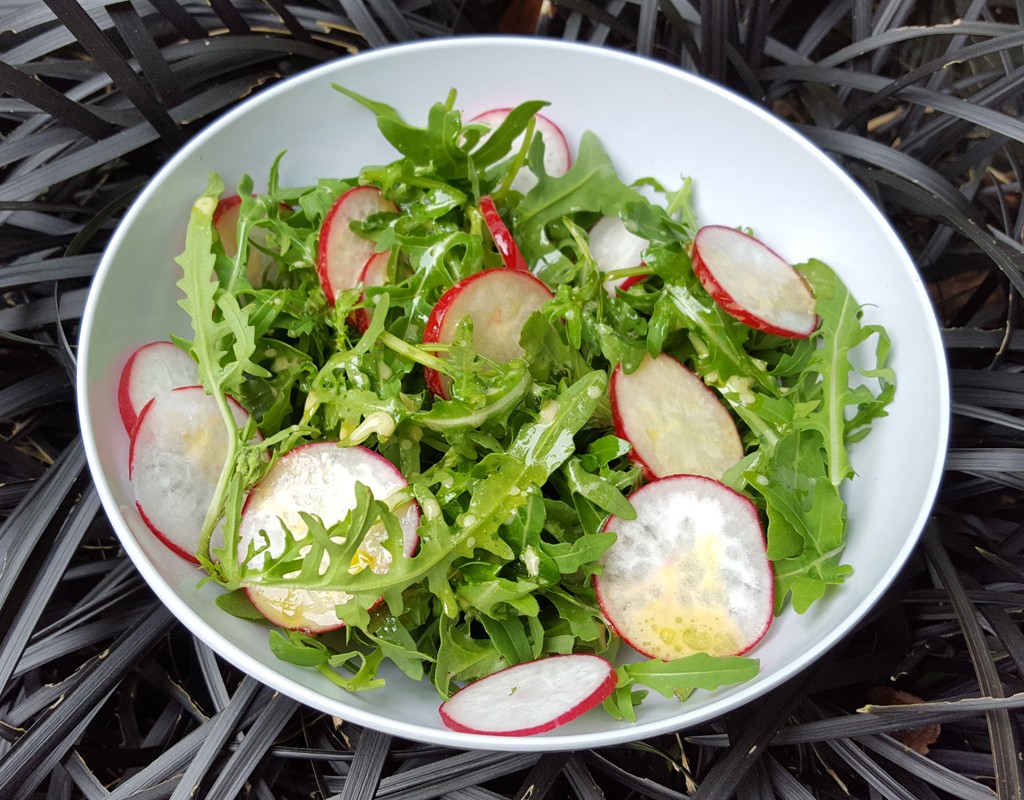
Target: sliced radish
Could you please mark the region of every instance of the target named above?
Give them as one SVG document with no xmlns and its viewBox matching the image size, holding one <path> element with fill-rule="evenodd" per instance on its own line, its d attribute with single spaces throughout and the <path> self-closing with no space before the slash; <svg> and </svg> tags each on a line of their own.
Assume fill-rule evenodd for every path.
<svg viewBox="0 0 1024 800">
<path fill-rule="evenodd" d="M 604 273 L 643 265 L 643 251 L 651 244 L 648 240 L 630 232 L 619 218 L 606 216 L 598 220 L 589 230 L 589 242 L 591 254 L 599 271 Z M 639 275 L 605 281 L 605 287 L 612 295 L 618 287 L 624 290 L 643 280 L 644 276 Z"/>
<path fill-rule="evenodd" d="M 364 220 L 373 214 L 398 211 L 397 206 L 373 186 L 357 186 L 343 193 L 334 204 L 328 213 L 321 228 L 318 246 L 318 272 L 324 293 L 329 303 L 334 304 L 338 293 L 356 286 L 361 273 L 369 258 L 375 253 L 375 243 L 361 236 L 352 229 L 351 223 Z"/>
<path fill-rule="evenodd" d="M 648 657 L 670 660 L 701 652 L 722 656 L 744 653 L 761 639 L 771 622 L 773 605 L 773 575 L 757 510 L 750 500 L 717 481 L 702 476 L 674 475 L 648 484 L 629 496 L 638 517 L 629 521 L 612 516 L 604 528 L 617 534 L 616 542 L 602 555 L 602 571 L 594 580 L 596 595 L 606 618 L 623 640 Z"/>
<path fill-rule="evenodd" d="M 370 489 L 376 499 L 384 500 L 407 485 L 401 473 L 385 458 L 362 446 L 341 447 L 335 442 L 317 442 L 298 447 L 284 455 L 252 490 L 245 502 L 239 533 L 239 556 L 244 557 L 253 541 L 261 542 L 266 534 L 271 556 L 283 552 L 285 533 L 282 522 L 295 537 L 306 537 L 307 530 L 299 512 L 317 515 L 327 527 L 341 521 L 355 505 L 355 483 L 360 482 Z M 352 597 L 341 590 L 316 590 L 253 586 L 245 588 L 250 601 L 271 622 L 286 628 L 318 633 L 341 627 L 345 623 L 336 615 L 336 607 Z M 387 573 L 392 556 L 382 543 L 387 534 L 382 524 L 371 528 L 359 550 L 353 568 L 367 568 L 378 574 Z M 419 508 L 413 501 L 396 510 L 404 535 L 403 552 L 412 556 L 418 543 Z"/>
<path fill-rule="evenodd" d="M 487 676 L 461 689 L 439 707 L 441 719 L 448 728 L 461 732 L 509 736 L 524 736 L 548 731 L 574 719 L 596 706 L 609 696 L 616 686 L 615 668 L 604 658 L 588 654 L 569 654 L 547 657 L 513 666 Z"/>
<path fill-rule="evenodd" d="M 479 205 L 481 213 L 495 243 L 497 249 L 509 269 L 528 270 L 528 266 L 521 252 L 512 235 L 498 212 L 492 197 L 488 195 L 481 198 Z"/>
<path fill-rule="evenodd" d="M 387 279 L 387 267 L 391 251 L 375 252 L 367 261 L 359 276 L 358 283 L 365 289 L 360 302 L 366 303 L 367 299 L 365 292 L 366 287 L 386 285 Z M 372 319 L 372 310 L 366 306 L 352 311 L 351 321 L 361 332 L 365 332 L 368 328 Z"/>
<path fill-rule="evenodd" d="M 143 408 L 132 436 L 129 459 L 129 478 L 135 494 L 137 508 L 147 525 L 160 540 L 181 557 L 195 563 L 200 531 L 228 453 L 227 431 L 216 401 L 198 385 L 176 389 L 156 396 Z M 247 422 L 248 412 L 229 397 L 228 402 L 237 425 L 241 428 Z"/>
<path fill-rule="evenodd" d="M 535 134 L 540 134 L 544 143 L 544 168 L 548 175 L 556 177 L 566 174 L 571 164 L 571 156 L 566 139 L 559 127 L 548 118 L 540 114 L 535 114 Z M 501 124 L 512 110 L 511 108 L 497 108 L 485 112 L 471 119 L 470 123 L 480 123 L 489 125 L 493 131 Z M 510 188 L 525 194 L 537 184 L 538 179 L 525 165 L 512 181 Z M 512 152 L 517 152 L 522 145 L 522 135 L 512 143 Z M 488 133 L 481 137 L 480 143 L 486 140 Z"/>
<path fill-rule="evenodd" d="M 170 342 L 160 341 L 141 346 L 132 353 L 122 371 L 118 388 L 118 404 L 121 417 L 127 432 L 131 434 L 137 423 L 139 414 L 148 402 L 156 396 L 180 387 L 197 385 L 199 381 L 197 365 L 188 353 Z"/>
<path fill-rule="evenodd" d="M 446 291 L 435 305 L 426 324 L 423 337 L 424 343 L 448 343 L 453 340 L 458 323 L 465 317 L 471 317 L 473 324 L 473 347 L 478 353 L 498 363 L 506 363 L 522 356 L 524 352 L 519 342 L 523 326 L 530 315 L 541 308 L 553 295 L 544 283 L 526 271 L 497 268 L 487 270 L 468 276 Z M 428 386 L 437 396 L 448 398 L 447 378 L 434 370 L 427 369 L 425 373 Z"/>
<path fill-rule="evenodd" d="M 234 195 L 221 199 L 213 213 L 213 222 L 226 255 L 233 259 L 237 254 L 239 245 L 238 241 L 237 226 L 241 204 L 241 196 Z M 255 246 L 250 246 L 246 266 L 246 275 L 249 282 L 255 289 L 274 282 L 276 276 L 276 262 Z M 258 226 L 249 230 L 249 242 L 264 246 L 266 241 L 266 229 Z"/>
<path fill-rule="evenodd" d="M 698 231 L 693 242 L 693 268 L 699 280 L 714 300 L 728 313 L 741 322 L 760 331 L 791 338 L 807 338 L 818 326 L 813 294 L 802 276 L 777 254 L 757 239 L 737 230 L 723 226 L 705 226 Z"/>
<path fill-rule="evenodd" d="M 626 374 L 620 364 L 613 372 L 610 382 L 610 391 L 613 419 L 617 435 L 632 444 L 631 458 L 642 466 L 649 479 L 676 474 L 696 474 L 718 479 L 744 456 L 744 447 L 732 416 L 713 391 L 691 371 L 668 354 L 662 353 L 656 359 L 646 355 L 634 373 Z"/>
</svg>

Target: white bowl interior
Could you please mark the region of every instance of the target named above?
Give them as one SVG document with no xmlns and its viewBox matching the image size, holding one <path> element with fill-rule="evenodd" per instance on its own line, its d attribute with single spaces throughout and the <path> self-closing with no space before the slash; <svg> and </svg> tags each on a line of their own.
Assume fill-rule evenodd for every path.
<svg viewBox="0 0 1024 800">
<path fill-rule="evenodd" d="M 830 159 L 773 117 L 730 93 L 674 68 L 614 51 L 556 41 L 510 38 L 466 38 L 430 41 L 369 52 L 324 65 L 265 90 L 204 130 L 163 167 L 125 217 L 99 266 L 84 318 L 79 361 L 79 406 L 90 466 L 107 512 L 125 548 L 156 593 L 192 631 L 226 659 L 284 693 L 334 715 L 406 738 L 458 747 L 503 750 L 553 750 L 611 745 L 685 727 L 721 714 L 759 696 L 810 664 L 856 624 L 891 582 L 915 545 L 937 490 L 947 438 L 948 396 L 944 354 L 930 305 L 912 262 L 877 208 Z M 441 726 L 434 689 L 392 674 L 384 691 L 347 695 L 316 674 L 279 661 L 268 652 L 266 628 L 222 614 L 212 603 L 215 587 L 196 588 L 200 574 L 158 543 L 138 517 L 127 477 L 127 439 L 116 408 L 116 385 L 128 353 L 144 342 L 190 333 L 186 315 L 177 307 L 176 264 L 191 203 L 204 189 L 209 171 L 219 171 L 229 188 L 246 172 L 262 186 L 273 159 L 284 150 L 280 182 L 297 186 L 324 176 L 349 177 L 365 164 L 390 162 L 396 155 L 378 134 L 372 114 L 330 88 L 333 81 L 395 106 L 410 121 L 422 124 L 428 108 L 455 87 L 467 115 L 536 98 L 551 101 L 545 113 L 559 123 L 572 143 L 587 129 L 596 131 L 625 179 L 653 175 L 672 186 L 682 176 L 694 177 L 701 222 L 750 226 L 788 261 L 819 257 L 835 269 L 866 308 L 866 320 L 885 324 L 893 340 L 892 364 L 898 375 L 896 400 L 873 434 L 852 451 L 858 476 L 846 490 L 850 513 L 847 561 L 856 573 L 803 616 L 784 612 L 752 654 L 761 659 L 761 674 L 749 683 L 712 693 L 702 691 L 683 704 L 654 697 L 643 703 L 636 724 L 616 723 L 598 710 L 550 733 L 520 739 L 455 733 Z"/>
</svg>

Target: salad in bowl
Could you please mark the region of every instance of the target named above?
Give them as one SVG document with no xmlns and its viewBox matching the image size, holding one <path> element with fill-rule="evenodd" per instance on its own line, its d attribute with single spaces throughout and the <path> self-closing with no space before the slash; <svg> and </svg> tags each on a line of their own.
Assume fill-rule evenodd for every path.
<svg viewBox="0 0 1024 800">
<path fill-rule="evenodd" d="M 713 689 L 756 675 L 757 659 L 746 657 L 787 603 L 802 612 L 851 571 L 842 559 L 847 515 L 839 487 L 854 475 L 847 449 L 884 411 L 895 389 L 884 328 L 861 324 L 859 305 L 829 266 L 815 259 L 792 267 L 750 231 L 697 221 L 690 179 L 671 189 L 652 177 L 626 185 L 592 131 L 572 149 L 539 100 L 467 116 L 452 91 L 417 127 L 388 105 L 335 86 L 374 114 L 397 159 L 299 187 L 281 186 L 276 163 L 261 194 L 247 177 L 232 194 L 215 173 L 192 209 L 178 283 L 194 335 L 140 346 L 122 371 L 118 398 L 130 446 L 129 471 L 138 511 L 156 537 L 226 590 L 216 601 L 226 613 L 270 622 L 269 647 L 279 658 L 317 670 L 338 686 L 355 692 L 384 686 L 377 667 L 387 659 L 410 680 L 430 680 L 439 693 L 444 724 L 457 730 L 500 735 L 544 732 L 599 704 L 618 719 L 631 719 L 649 689 L 680 700 L 695 689 Z M 867 342 L 874 358 L 858 369 L 850 353 Z M 619 659 L 624 647 L 644 660 Z"/>
<path fill-rule="evenodd" d="M 546 41 L 458 39 L 387 48 L 324 65 L 261 93 L 203 131 L 159 172 L 115 232 L 92 289 L 83 322 L 78 390 L 89 464 L 113 528 L 147 581 L 187 627 L 233 665 L 299 700 L 338 717 L 412 739 L 457 747 L 543 750 L 603 746 L 693 725 L 751 700 L 810 664 L 856 624 L 891 582 L 914 545 L 942 469 L 942 349 L 914 268 L 873 205 L 830 160 L 764 112 L 678 69 L 608 50 Z M 624 81 L 618 105 L 601 103 L 597 87 Z"/>
</svg>

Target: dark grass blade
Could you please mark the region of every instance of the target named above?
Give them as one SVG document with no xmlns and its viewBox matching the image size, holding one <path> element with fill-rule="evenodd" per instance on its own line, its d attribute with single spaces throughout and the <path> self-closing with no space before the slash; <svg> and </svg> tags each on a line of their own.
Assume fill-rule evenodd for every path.
<svg viewBox="0 0 1024 800">
<path fill-rule="evenodd" d="M 440 796 L 441 800 L 501 800 L 506 796 L 480 787 L 467 787 L 467 788 L 455 790 L 444 794 Z"/>
<path fill-rule="evenodd" d="M 153 605 L 146 616 L 112 645 L 102 659 L 94 659 L 71 691 L 61 697 L 61 702 L 50 707 L 17 741 L 11 751 L 0 763 L 0 796 L 16 797 L 26 795 L 42 780 L 63 753 L 61 746 L 74 738 L 88 722 L 91 715 L 98 713 L 101 703 L 131 668 L 139 654 L 148 651 L 165 632 L 172 615 L 161 606 Z"/>
<path fill-rule="evenodd" d="M 31 376 L 10 386 L 0 389 L 0 420 L 9 420 L 31 409 L 54 402 L 66 400 L 70 386 L 70 382 L 64 370 L 60 368 L 51 368 Z"/>
<path fill-rule="evenodd" d="M 68 99 L 61 93 L 30 77 L 8 63 L 0 61 L 0 79 L 8 92 L 76 129 L 92 139 L 98 139 L 113 133 L 114 127 L 96 116 L 88 109 Z"/>
<path fill-rule="evenodd" d="M 514 754 L 479 752 L 467 753 L 439 759 L 426 766 L 412 769 L 383 779 L 379 785 L 377 796 L 380 800 L 424 800 L 437 794 L 460 790 L 504 776 L 517 773 L 533 765 L 540 756 L 535 753 L 520 753 Z"/>
<path fill-rule="evenodd" d="M 617 796 L 624 792 L 634 793 L 657 800 L 687 800 L 690 796 L 672 787 L 664 785 L 646 776 L 634 773 L 612 761 L 599 751 L 588 751 L 583 756 L 583 762 L 601 777 L 594 776 L 610 796 Z"/>
<path fill-rule="evenodd" d="M 9 308 L 0 310 L 0 332 L 7 333 L 25 332 L 53 325 L 60 319 L 79 319 L 83 314 L 88 292 L 84 287 L 64 293 L 61 297 L 59 305 L 55 307 L 52 298 L 36 300 Z"/>
<path fill-rule="evenodd" d="M 776 795 L 787 800 L 812 800 L 813 796 L 804 785 L 799 782 L 773 755 L 767 754 L 763 760 Z"/>
<path fill-rule="evenodd" d="M 541 757 L 530 771 L 514 796 L 514 800 L 542 800 L 547 797 L 553 786 L 565 768 L 569 758 L 569 753 L 550 753 Z"/>
<path fill-rule="evenodd" d="M 882 756 L 905 771 L 914 775 L 938 789 L 961 800 L 994 800 L 997 796 L 993 790 L 984 785 L 966 778 L 948 769 L 939 767 L 925 757 L 887 737 L 886 736 L 863 737 L 859 742 L 864 748 Z"/>
<path fill-rule="evenodd" d="M 51 527 L 65 505 L 70 506 L 69 500 L 85 469 L 84 451 L 80 443 L 76 443 L 65 450 L 60 459 L 46 475 L 45 479 L 36 483 L 31 493 L 12 515 L 0 526 L 0 549 L 5 555 L 4 569 L 0 574 L 0 619 L 5 630 L 13 623 L 13 610 L 21 599 L 19 593 L 24 583 L 31 579 L 31 570 L 38 565 L 39 557 L 46 549 L 39 546 L 43 537 Z"/>
<path fill-rule="evenodd" d="M 907 729 L 977 717 L 979 713 L 1002 709 L 1015 713 L 1024 707 L 1024 693 L 1002 698 L 969 698 L 904 705 L 878 705 L 866 706 L 855 716 L 810 721 L 781 728 L 771 741 L 775 745 L 807 744 L 841 738 L 852 738 Z M 723 735 L 694 735 L 686 737 L 688 741 L 714 746 L 728 746 L 730 737 Z"/>
<path fill-rule="evenodd" d="M 6 628 L 0 641 L 0 686 L 6 686 L 24 655 L 32 633 L 42 617 L 47 603 L 59 586 L 59 579 L 79 547 L 100 508 L 98 495 L 91 485 L 69 515 L 35 575 L 31 585 L 21 601 L 19 613 L 10 620 L 10 627 Z"/>
<path fill-rule="evenodd" d="M 1002 682 L 991 660 L 989 649 L 981 629 L 977 622 L 974 609 L 964 595 L 962 583 L 946 551 L 938 545 L 933 537 L 927 536 L 925 540 L 925 550 L 943 585 L 949 593 L 950 601 L 956 610 L 975 668 L 980 689 L 987 696 L 998 697 L 1003 695 Z M 995 770 L 996 790 L 1000 797 L 1014 797 L 1024 795 L 1024 779 L 1018 754 L 1020 750 L 1019 732 L 1006 709 L 996 709 L 986 713 L 990 733 Z"/>
<path fill-rule="evenodd" d="M 77 40 L 113 79 L 114 83 L 141 112 L 164 140 L 174 144 L 180 144 L 184 138 L 158 97 L 143 83 L 140 77 L 117 51 L 109 40 L 87 14 L 81 6 L 71 0 L 44 0 Z"/>
<path fill-rule="evenodd" d="M 756 705 L 751 714 L 738 714 L 728 720 L 727 725 L 730 730 L 730 746 L 724 757 L 716 761 L 704 776 L 700 779 L 698 788 L 692 795 L 695 800 L 723 800 L 731 796 L 747 772 L 756 762 L 791 712 L 804 690 L 810 675 L 808 671 L 774 691 Z"/>
<path fill-rule="evenodd" d="M 235 797 L 259 765 L 267 748 L 291 717 L 296 707 L 296 702 L 278 693 L 274 693 L 261 704 L 261 711 L 253 723 L 247 730 L 241 744 L 232 755 L 209 789 L 209 797 Z"/>
<path fill-rule="evenodd" d="M 107 9 L 114 27 L 139 64 L 141 76 L 152 87 L 153 91 L 163 106 L 167 107 L 179 105 L 185 98 L 184 90 L 176 79 L 170 66 L 157 46 L 145 22 L 132 5 L 127 2 L 111 4 Z"/>
<path fill-rule="evenodd" d="M 256 709 L 250 704 L 261 688 L 259 683 L 250 678 L 244 678 L 225 708 L 203 725 L 194 729 L 157 757 L 143 769 L 115 788 L 109 800 L 124 800 L 147 788 L 168 784 L 171 788 L 167 796 L 177 795 L 174 800 L 194 796 L 196 788 L 206 773 L 213 765 L 212 755 L 218 753 L 238 728 L 247 724 L 247 715 L 255 715 Z M 207 753 L 207 757 L 197 757 L 201 749 Z"/>
<path fill-rule="evenodd" d="M 0 772 L 6 789 L 48 798 L 212 796 L 211 789 L 267 800 L 353 795 L 463 799 L 733 796 L 741 798 L 984 797 L 989 782 L 1009 796 L 1020 788 L 1012 725 L 1024 703 L 1024 547 L 1021 412 L 1024 408 L 1024 331 L 1021 327 L 1024 207 L 1021 202 L 1022 4 L 977 0 L 953 6 L 898 0 L 829 2 L 580 0 L 570 2 L 417 0 L 153 0 L 145 5 L 119 0 L 17 2 L 0 9 L 0 540 L 11 567 L 0 571 L 0 668 Z M 743 727 L 757 707 L 687 732 L 592 754 L 479 754 L 391 740 L 283 701 L 271 712 L 258 688 L 173 624 L 145 648 L 108 647 L 152 600 L 103 518 L 95 519 L 75 429 L 70 377 L 84 292 L 105 243 L 131 197 L 183 140 L 254 90 L 304 68 L 361 49 L 434 34 L 492 32 L 502 27 L 625 49 L 702 72 L 776 111 L 836 157 L 892 220 L 932 292 L 952 366 L 953 439 L 927 564 L 919 552 L 877 610 L 813 672 L 799 720 Z M 942 724 L 943 736 L 926 757 L 910 753 L 884 735 L 931 723 Z M 878 685 L 903 687 L 925 700 L 897 706 L 869 705 L 865 689 Z"/>
<path fill-rule="evenodd" d="M 71 280 L 90 277 L 95 271 L 99 259 L 95 253 L 61 258 L 49 258 L 24 263 L 12 264 L 0 272 L 0 291 L 9 288 L 21 286 L 26 284 L 62 280 Z"/>
<path fill-rule="evenodd" d="M 376 794 L 381 780 L 383 768 L 391 747 L 392 737 L 386 734 L 366 730 L 361 735 L 345 781 L 344 790 L 337 796 L 339 800 L 371 800 Z"/>
<path fill-rule="evenodd" d="M 859 776 L 870 788 L 872 792 L 888 800 L 923 800 L 908 788 L 902 780 L 888 772 L 864 753 L 860 748 L 848 740 L 829 740 L 826 744 L 842 762 L 846 763 L 853 773 Z"/>
<path fill-rule="evenodd" d="M 603 800 L 606 796 L 592 774 L 587 765 L 579 755 L 574 755 L 569 758 L 564 773 L 575 797 L 579 800 Z"/>
</svg>

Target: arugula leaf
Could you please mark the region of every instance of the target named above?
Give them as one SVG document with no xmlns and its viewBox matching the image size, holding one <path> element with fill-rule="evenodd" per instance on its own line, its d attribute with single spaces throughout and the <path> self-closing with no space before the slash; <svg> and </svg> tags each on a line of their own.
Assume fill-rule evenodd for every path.
<svg viewBox="0 0 1024 800">
<path fill-rule="evenodd" d="M 816 311 L 821 319 L 820 328 L 811 336 L 821 343 L 811 357 L 806 369 L 820 375 L 820 382 L 815 383 L 815 388 L 820 387 L 820 405 L 811 413 L 796 421 L 797 427 L 817 430 L 822 438 L 826 454 L 827 475 L 836 488 L 845 480 L 853 477 L 854 472 L 849 460 L 846 414 L 851 405 L 858 408 L 857 426 L 880 415 L 893 394 L 892 373 L 882 363 L 889 349 L 888 336 L 878 326 L 866 327 L 860 324 L 861 308 L 832 270 L 820 261 L 812 260 L 801 266 L 801 271 L 811 283 L 816 301 Z M 879 337 L 878 364 L 863 375 L 878 379 L 882 387 L 877 399 L 867 385 L 853 385 L 854 366 L 851 361 L 852 351 L 873 336 Z"/>
<path fill-rule="evenodd" d="M 854 475 L 847 446 L 862 430 L 860 426 L 883 414 L 894 393 L 893 374 L 885 364 L 889 346 L 887 334 L 875 326 L 860 325 L 861 309 L 830 268 L 816 260 L 799 267 L 812 286 L 821 323 L 806 345 L 808 352 L 791 360 L 800 367 L 785 398 L 765 399 L 762 394 L 746 406 L 744 420 L 757 413 L 764 426 L 777 431 L 771 440 L 763 441 L 755 457 L 741 470 L 745 483 L 766 502 L 768 553 L 774 564 L 776 614 L 789 596 L 797 613 L 805 612 L 832 585 L 841 584 L 853 569 L 840 561 L 846 538 L 846 509 L 838 487 Z M 854 352 L 874 336 L 877 340 L 874 365 L 859 371 L 853 365 Z M 878 388 L 874 392 L 863 379 L 875 379 Z"/>
<path fill-rule="evenodd" d="M 391 661 L 410 679 L 416 681 L 423 679 L 425 675 L 424 664 L 435 660 L 430 655 L 421 651 L 407 628 L 396 618 L 390 616 L 385 623 L 371 630 L 361 631 L 360 635 L 365 637 L 370 644 L 378 648 L 384 657 Z"/>
<path fill-rule="evenodd" d="M 581 137 L 575 161 L 565 175 L 557 177 L 540 176 L 539 183 L 520 203 L 513 218 L 513 226 L 516 239 L 528 263 L 535 263 L 544 259 L 550 251 L 550 235 L 545 229 L 549 224 L 558 222 L 582 210 L 617 217 L 619 209 L 629 204 L 645 202 L 642 196 L 622 182 L 597 136 L 591 132 L 585 132 Z"/>
<path fill-rule="evenodd" d="M 238 618 L 257 621 L 265 619 L 248 598 L 244 590 L 239 588 L 232 591 L 218 594 L 214 601 L 220 609 Z"/>
<path fill-rule="evenodd" d="M 207 189 L 193 204 L 186 232 L 185 250 L 176 260 L 184 273 L 177 284 L 184 294 L 178 305 L 191 317 L 194 337 L 188 349 L 196 361 L 201 383 L 216 402 L 228 433 L 228 452 L 198 538 L 198 558 L 202 562 L 210 563 L 210 543 L 233 472 L 240 445 L 237 426 L 226 395 L 240 384 L 246 374 L 267 377 L 267 371 L 251 360 L 255 350 L 255 336 L 247 314 L 239 305 L 235 297 L 221 289 L 214 273 L 213 236 L 213 214 L 224 183 L 212 173 Z"/>
<path fill-rule="evenodd" d="M 606 373 L 595 371 L 584 376 L 563 391 L 556 399 L 550 400 L 541 408 L 537 421 L 523 426 L 508 448 L 508 453 L 511 457 L 520 458 L 529 469 L 534 483 L 541 484 L 575 452 L 574 436 L 591 418 L 604 394 L 607 383 Z"/>
<path fill-rule="evenodd" d="M 432 671 L 431 679 L 441 696 L 446 699 L 453 693 L 452 682 L 456 680 L 470 680 L 490 674 L 508 665 L 491 640 L 476 639 L 471 636 L 468 623 L 458 623 L 443 616 L 439 618 L 440 638 L 436 662 Z"/>
<path fill-rule="evenodd" d="M 543 140 L 534 129 L 543 100 L 521 103 L 495 129 L 463 120 L 454 91 L 430 108 L 423 126 L 409 123 L 391 106 L 335 86 L 376 116 L 378 129 L 397 151 L 393 161 L 306 186 L 281 187 L 282 153 L 271 166 L 267 193 L 252 196 L 253 180 L 243 177 L 236 256 L 229 258 L 211 223 L 222 185 L 215 175 L 194 207 L 182 256 L 181 305 L 193 321 L 193 340 L 177 340 L 196 358 L 203 384 L 221 405 L 231 444 L 201 536 L 200 564 L 228 590 L 217 602 L 231 614 L 254 616 L 240 587 L 262 585 L 347 593 L 336 609 L 345 632 L 317 637 L 294 631 L 271 631 L 270 646 L 280 658 L 316 670 L 345 691 L 380 688 L 379 668 L 386 658 L 413 681 L 428 675 L 443 698 L 463 683 L 547 653 L 592 652 L 613 659 L 621 642 L 603 618 L 592 581 L 616 535 L 600 530 L 608 516 L 634 517 L 628 494 L 643 479 L 625 441 L 614 435 L 607 380 L 617 365 L 630 372 L 648 354 L 670 353 L 718 391 L 738 420 L 747 454 L 722 479 L 757 503 L 767 521 L 767 552 L 775 567 L 777 613 L 787 599 L 800 613 L 851 572 L 842 562 L 847 514 L 839 488 L 855 474 L 847 448 L 865 435 L 895 394 L 888 335 L 881 327 L 862 324 L 861 309 L 829 267 L 813 260 L 797 267 L 814 290 L 821 327 L 806 340 L 788 340 L 751 330 L 720 309 L 696 278 L 687 252 L 697 227 L 691 180 L 670 191 L 651 177 L 625 186 L 595 133 L 583 134 L 573 166 L 561 177 L 545 173 Z M 371 448 L 402 470 L 410 487 L 389 498 L 377 498 L 361 483 L 346 518 L 332 525 L 298 509 L 306 530 L 274 556 L 259 538 L 238 558 L 238 530 L 246 493 L 289 449 L 318 439 Z M 521 330 L 522 357 L 501 365 L 484 358 L 474 349 L 472 320 L 463 320 L 448 344 L 423 344 L 423 330 L 436 303 L 456 282 L 483 269 L 504 268 L 477 206 L 482 193 L 494 194 L 526 259 L 555 295 Z M 316 270 L 320 227 L 338 196 L 355 185 L 376 185 L 400 210 L 353 223 L 353 231 L 389 254 L 385 285 L 345 289 L 328 305 Z M 672 698 L 750 678 L 758 671 L 755 659 L 695 657 L 623 665 L 606 708 L 614 718 L 631 720 L 649 689 Z M 589 227 L 606 214 L 648 240 L 641 284 L 610 294 L 589 248 Z M 353 568 L 353 557 L 366 536 L 382 534 L 388 569 Z M 415 500 L 421 512 L 416 553 L 408 557 L 396 510 Z M 258 248 L 270 266 L 257 287 L 249 283 L 245 269 L 250 248 Z M 241 431 L 226 410 L 227 393 L 242 402 L 253 417 Z M 434 397 L 424 378 L 426 368 L 446 376 L 449 399 Z M 517 172 L 527 166 L 538 180 L 526 195 L 510 188 Z M 374 310 L 365 332 L 350 325 L 350 314 L 361 307 Z M 220 521 L 224 546 L 210 550 L 210 533 Z"/>
<path fill-rule="evenodd" d="M 689 656 L 665 662 L 657 659 L 623 665 L 622 669 L 630 680 L 653 689 L 663 696 L 684 699 L 694 689 L 714 690 L 722 686 L 743 682 L 755 677 L 759 670 L 759 660 L 737 656 L 717 657 L 702 653 L 695 653 Z"/>
</svg>

